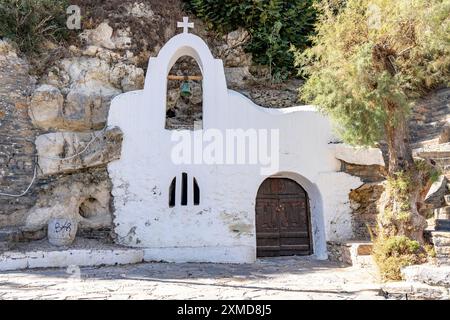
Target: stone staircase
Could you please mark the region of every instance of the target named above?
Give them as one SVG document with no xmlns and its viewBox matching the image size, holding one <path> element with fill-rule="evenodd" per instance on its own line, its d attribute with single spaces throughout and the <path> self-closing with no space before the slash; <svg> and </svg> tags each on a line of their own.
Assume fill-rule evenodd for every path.
<svg viewBox="0 0 450 320">
<path fill-rule="evenodd" d="M 419 101 L 414 108 L 411 116 L 410 125 L 411 142 L 414 148 L 415 148 L 444 143 L 450 141 L 450 88 L 443 88 L 432 93 Z"/>
<path fill-rule="evenodd" d="M 405 281 L 383 283 L 381 291 L 385 298 L 401 300 L 450 300 L 450 266 L 439 266 L 428 264 L 420 265 L 409 266 L 402 269 L 402 277 Z"/>
<path fill-rule="evenodd" d="M 431 241 L 433 242 L 436 254 L 437 263 L 442 264 L 450 264 L 450 182 L 450 143 L 447 142 L 432 146 L 425 147 L 414 150 L 414 155 L 423 159 L 427 159 L 441 169 L 443 176 L 442 184 L 443 190 L 442 190 L 436 194 L 439 194 L 439 199 L 435 200 L 435 204 L 437 204 L 434 210 L 434 226 L 427 230 L 431 235 Z"/>
<path fill-rule="evenodd" d="M 431 232 L 431 236 L 434 246 L 436 254 L 436 259 L 438 264 L 450 265 L 450 194 L 446 194 L 444 197 L 445 201 L 445 206 L 437 209 L 435 209 L 435 224 L 434 231 Z M 450 184 L 447 184 L 447 192 L 450 192 Z"/>
</svg>

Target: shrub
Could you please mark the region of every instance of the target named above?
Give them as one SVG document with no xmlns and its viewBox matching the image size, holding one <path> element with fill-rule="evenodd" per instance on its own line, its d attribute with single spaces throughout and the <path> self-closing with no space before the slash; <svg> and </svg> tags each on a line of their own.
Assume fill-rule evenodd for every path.
<svg viewBox="0 0 450 320">
<path fill-rule="evenodd" d="M 382 279 L 387 280 L 401 280 L 401 268 L 411 265 L 423 262 L 426 258 L 426 254 L 422 249 L 418 241 L 412 240 L 405 236 L 394 236 L 389 238 L 379 238 L 374 242 L 373 251 L 373 256 L 379 268 Z"/>
<path fill-rule="evenodd" d="M 0 3 L 0 37 L 8 38 L 16 43 L 21 51 L 27 53 L 35 53 L 41 50 L 46 40 L 52 40 L 57 42 L 68 37 L 69 31 L 66 26 L 66 10 L 69 5 L 68 0 L 2 0 Z"/>
<path fill-rule="evenodd" d="M 206 22 L 207 26 L 221 33 L 226 33 L 241 27 L 245 28 L 250 33 L 251 37 L 245 49 L 252 54 L 255 63 L 268 66 L 272 77 L 273 81 L 282 80 L 293 73 L 293 64 L 294 58 L 293 53 L 289 50 L 292 45 L 301 50 L 309 45 L 309 36 L 312 32 L 316 17 L 316 12 L 313 6 L 314 0 L 268 0 L 264 1 L 258 0 L 185 0 L 187 10 L 191 12 Z"/>
</svg>

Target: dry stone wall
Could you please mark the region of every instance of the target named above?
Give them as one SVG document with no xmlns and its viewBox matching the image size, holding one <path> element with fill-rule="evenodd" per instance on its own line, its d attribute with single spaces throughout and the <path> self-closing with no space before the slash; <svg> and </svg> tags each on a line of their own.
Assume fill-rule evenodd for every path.
<svg viewBox="0 0 450 320">
<path fill-rule="evenodd" d="M 29 74 L 29 66 L 26 61 L 18 56 L 11 43 L 0 40 L 0 187 L 0 192 L 15 194 L 21 194 L 30 183 L 33 177 L 35 162 L 35 152 L 34 140 L 36 133 L 28 115 L 29 97 L 34 88 L 34 80 Z M 29 193 L 20 198 L 0 196 L 0 228 L 7 226 L 14 226 L 22 223 L 27 211 L 36 202 L 36 188 L 32 187 Z"/>
</svg>

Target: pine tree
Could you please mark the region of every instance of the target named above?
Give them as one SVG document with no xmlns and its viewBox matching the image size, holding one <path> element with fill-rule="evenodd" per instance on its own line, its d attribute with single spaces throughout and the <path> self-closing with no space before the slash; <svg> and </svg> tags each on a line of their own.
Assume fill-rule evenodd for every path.
<svg viewBox="0 0 450 320">
<path fill-rule="evenodd" d="M 316 105 L 334 120 L 337 130 L 346 143 L 371 146 L 385 140 L 388 151 L 388 184 L 380 202 L 379 227 L 380 237 L 404 236 L 422 243 L 425 220 L 418 212 L 417 207 L 426 175 L 414 160 L 409 142 L 408 116 L 415 100 L 434 87 L 449 83 L 450 48 L 449 27 L 450 0 L 324 0 L 317 6 L 320 13 L 312 48 L 302 52 L 296 50 L 296 62 L 304 76 L 308 79 L 301 91 L 303 99 Z"/>
</svg>

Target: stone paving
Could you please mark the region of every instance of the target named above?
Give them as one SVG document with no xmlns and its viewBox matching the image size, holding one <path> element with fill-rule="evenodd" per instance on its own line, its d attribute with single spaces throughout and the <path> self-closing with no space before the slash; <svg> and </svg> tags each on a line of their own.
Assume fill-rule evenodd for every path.
<svg viewBox="0 0 450 320">
<path fill-rule="evenodd" d="M 133 265 L 109 267 L 88 267 L 78 268 L 74 266 L 64 269 L 47 269 L 5 272 L 0 273 L 0 299 L 384 299 L 380 294 L 380 285 L 377 275 L 373 270 L 350 267 L 343 267 L 328 261 L 319 261 L 304 257 L 262 258 L 257 263 L 244 265 L 197 263 L 174 264 L 168 263 L 145 263 Z"/>
</svg>

